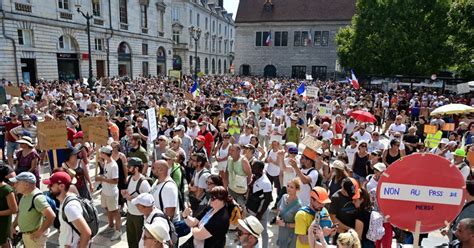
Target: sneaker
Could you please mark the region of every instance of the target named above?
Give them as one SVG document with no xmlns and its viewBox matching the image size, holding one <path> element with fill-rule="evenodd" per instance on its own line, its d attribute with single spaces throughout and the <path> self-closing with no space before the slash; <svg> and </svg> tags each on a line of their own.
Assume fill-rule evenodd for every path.
<svg viewBox="0 0 474 248">
<path fill-rule="evenodd" d="M 112 241 L 118 240 L 122 238 L 121 237 L 122 233 L 119 231 L 115 231 L 113 235 L 110 239 Z"/>
<path fill-rule="evenodd" d="M 115 228 L 113 227 L 108 226 L 104 231 L 101 232 L 104 233 L 111 233 L 115 231 Z"/>
</svg>

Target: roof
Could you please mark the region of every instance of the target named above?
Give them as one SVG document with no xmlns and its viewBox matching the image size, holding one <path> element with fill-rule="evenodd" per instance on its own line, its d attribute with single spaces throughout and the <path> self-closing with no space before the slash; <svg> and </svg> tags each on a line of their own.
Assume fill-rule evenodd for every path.
<svg viewBox="0 0 474 248">
<path fill-rule="evenodd" d="M 236 23 L 269 22 L 277 22 L 312 21 L 350 21 L 355 13 L 355 0 L 268 0 L 272 3 L 270 8 L 266 3 L 266 0 L 240 0 L 235 22 Z"/>
</svg>

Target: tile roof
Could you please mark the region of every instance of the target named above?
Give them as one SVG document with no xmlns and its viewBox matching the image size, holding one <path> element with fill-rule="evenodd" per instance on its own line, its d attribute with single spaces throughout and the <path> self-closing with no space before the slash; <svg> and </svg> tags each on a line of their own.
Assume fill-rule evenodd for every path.
<svg viewBox="0 0 474 248">
<path fill-rule="evenodd" d="M 270 0 L 272 6 L 267 9 L 265 4 L 268 0 L 240 0 L 235 22 L 236 23 L 264 22 L 307 21 L 350 21 L 355 12 L 355 0 Z"/>
</svg>

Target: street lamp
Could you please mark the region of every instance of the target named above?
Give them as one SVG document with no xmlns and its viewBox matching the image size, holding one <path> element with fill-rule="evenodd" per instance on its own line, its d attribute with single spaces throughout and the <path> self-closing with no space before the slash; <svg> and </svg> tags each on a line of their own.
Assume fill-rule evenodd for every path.
<svg viewBox="0 0 474 248">
<path fill-rule="evenodd" d="M 93 75 L 92 70 L 92 60 L 91 47 L 90 28 L 90 19 L 94 18 L 92 17 L 94 16 L 88 13 L 90 12 L 85 13 L 80 9 L 81 5 L 80 4 L 76 4 L 77 12 L 81 14 L 86 19 L 87 27 L 88 47 L 88 51 L 89 57 L 88 55 L 89 63 L 89 74 L 88 81 L 89 87 L 92 91 L 93 87 L 92 80 Z"/>
<path fill-rule="evenodd" d="M 190 34 L 193 39 L 194 39 L 195 43 L 195 61 L 194 76 L 194 80 L 197 80 L 197 75 L 198 71 L 197 65 L 198 61 L 197 52 L 198 46 L 197 48 L 198 41 L 200 38 L 202 31 L 200 28 L 197 28 L 193 26 L 191 27 L 190 28 Z"/>
</svg>

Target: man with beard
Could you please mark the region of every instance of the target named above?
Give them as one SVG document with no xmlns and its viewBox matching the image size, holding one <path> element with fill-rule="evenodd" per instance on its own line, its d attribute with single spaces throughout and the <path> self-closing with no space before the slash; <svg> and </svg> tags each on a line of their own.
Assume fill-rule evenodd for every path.
<svg viewBox="0 0 474 248">
<path fill-rule="evenodd" d="M 144 167 L 142 171 L 142 174 L 147 175 L 148 167 L 148 162 L 146 149 L 140 144 L 144 141 L 142 141 L 139 134 L 135 133 L 133 133 L 129 142 L 129 144 L 130 150 L 128 154 L 128 157 L 136 157 L 141 159 L 144 164 Z"/>
<path fill-rule="evenodd" d="M 357 209 L 353 203 L 353 200 L 360 198 L 359 183 L 353 178 L 349 177 L 344 179 L 341 184 L 341 189 L 334 193 L 331 198 L 331 203 L 329 207 L 329 211 L 331 219 L 338 227 L 337 233 L 343 233 L 355 228 L 355 224 Z"/>
<path fill-rule="evenodd" d="M 128 210 L 127 217 L 126 227 L 127 239 L 129 247 L 133 247 L 137 248 L 142 235 L 144 221 L 143 214 L 137 209 L 136 205 L 131 203 L 132 199 L 136 198 L 139 194 L 143 193 L 147 193 L 150 191 L 151 187 L 149 183 L 141 173 L 143 166 L 143 161 L 139 158 L 133 157 L 128 159 L 128 172 L 129 176 L 128 181 L 128 185 L 126 190 L 122 190 L 121 194 L 127 201 Z"/>
<path fill-rule="evenodd" d="M 320 176 L 318 172 L 315 167 L 315 161 L 318 155 L 317 155 L 316 151 L 306 147 L 300 159 L 301 168 L 302 169 L 298 168 L 298 164 L 295 158 L 289 158 L 288 163 L 293 169 L 296 174 L 301 180 L 302 184 L 301 189 L 298 193 L 298 196 L 303 206 L 306 206 L 310 204 L 308 198 L 310 195 L 311 189 L 316 186 L 316 182 L 317 183 Z"/>
<path fill-rule="evenodd" d="M 296 213 L 295 218 L 295 235 L 297 235 L 296 248 L 309 248 L 310 246 L 308 239 L 308 231 L 312 225 L 313 221 L 319 225 L 320 221 L 321 221 L 320 212 L 324 210 L 324 205 L 331 203 L 328 193 L 324 188 L 317 186 L 312 189 L 310 195 L 310 202 L 308 206 L 303 207 Z M 330 230 L 325 232 L 332 231 Z"/>
<path fill-rule="evenodd" d="M 80 202 L 76 200 L 70 200 L 78 196 L 73 193 L 69 192 L 69 187 L 70 189 L 72 178 L 65 172 L 59 171 L 52 174 L 50 178 L 42 182 L 48 186 L 51 196 L 59 200 L 60 204 L 59 213 L 60 228 L 59 233 L 59 247 L 82 248 L 89 247 L 89 242 L 91 238 L 91 230 L 83 215 L 83 209 Z M 68 222 L 62 217 L 65 216 Z"/>
</svg>

